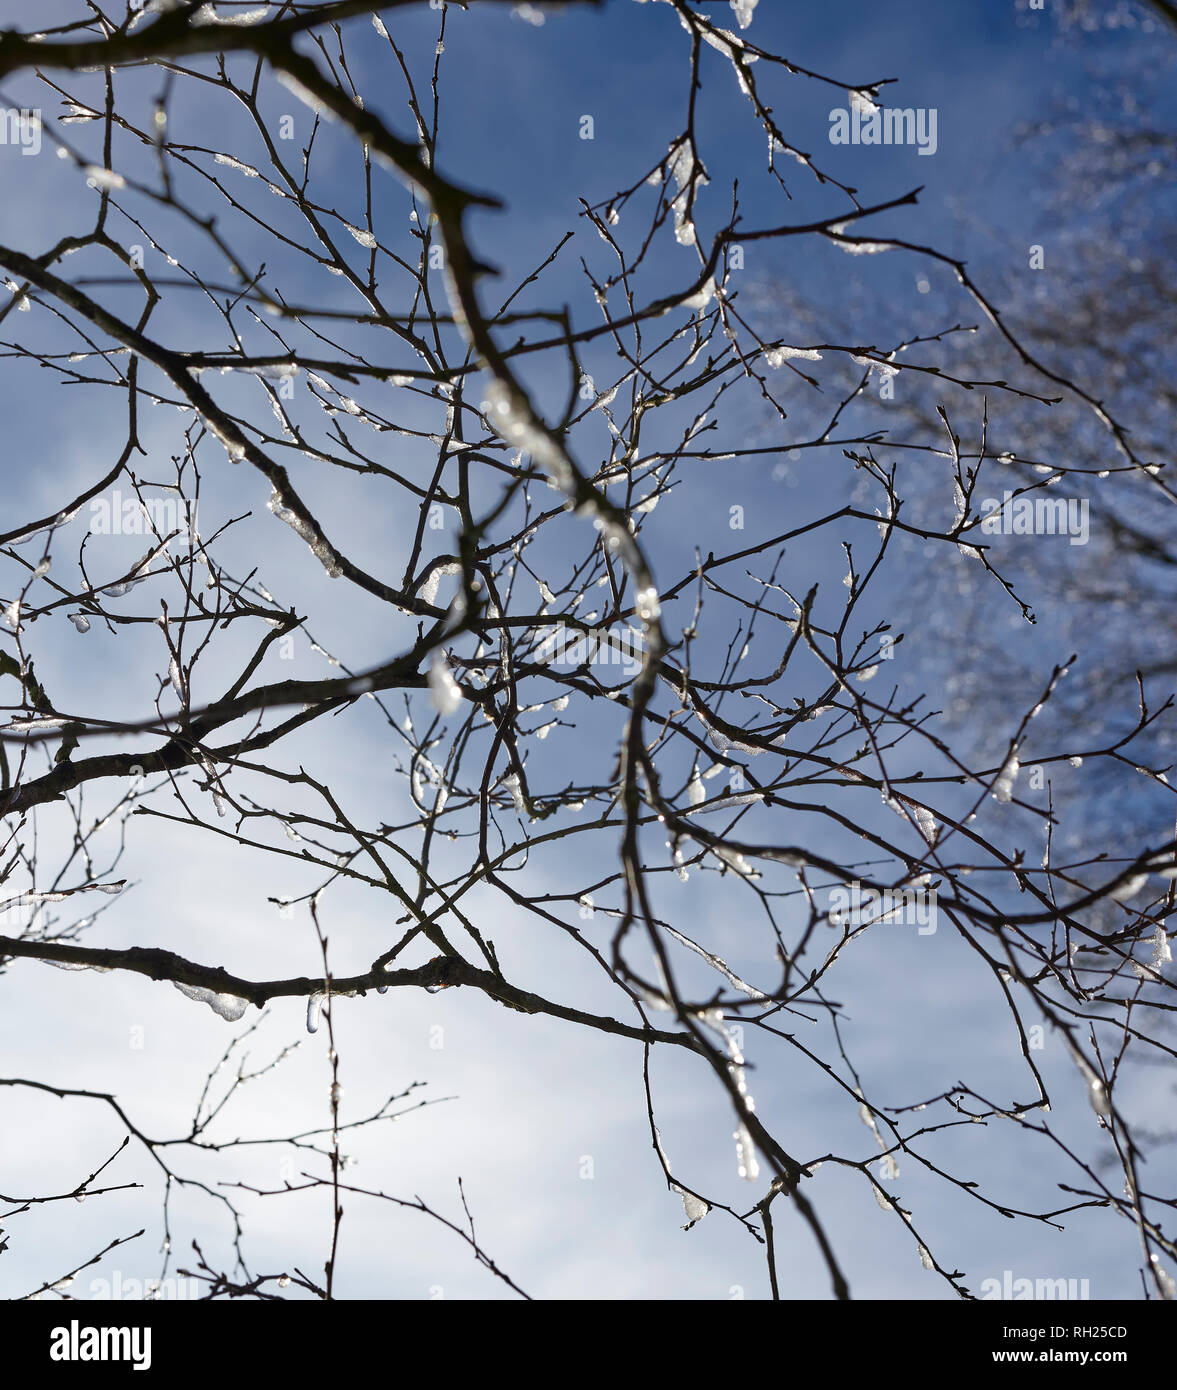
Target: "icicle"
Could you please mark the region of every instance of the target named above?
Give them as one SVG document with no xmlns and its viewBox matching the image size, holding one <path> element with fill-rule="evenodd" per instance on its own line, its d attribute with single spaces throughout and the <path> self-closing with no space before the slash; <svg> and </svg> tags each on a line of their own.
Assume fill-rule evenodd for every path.
<svg viewBox="0 0 1177 1390">
<path fill-rule="evenodd" d="M 651 586 L 639 591 L 636 596 L 635 605 L 637 615 L 643 622 L 653 622 L 659 618 L 661 611 L 658 593 L 655 587 Z"/>
<path fill-rule="evenodd" d="M 728 1071 L 746 1113 L 754 1113 L 755 1105 L 746 1085 L 745 1059 L 736 1041 L 736 1035 L 728 1026 L 720 1009 L 712 1007 L 699 1015 L 700 1021 L 718 1033 L 724 1040 L 728 1057 Z M 737 1149 L 737 1170 L 740 1177 L 748 1181 L 754 1181 L 759 1173 L 759 1166 L 756 1156 L 754 1143 L 745 1123 L 741 1120 L 733 1134 Z"/>
<path fill-rule="evenodd" d="M 1014 785 L 1020 770 L 1020 764 L 1015 752 L 1011 752 L 999 773 L 994 785 L 992 794 L 997 801 L 1008 804 L 1012 797 Z"/>
<path fill-rule="evenodd" d="M 759 1166 L 751 1136 L 746 1126 L 741 1123 L 733 1133 L 737 1148 L 737 1168 L 738 1176 L 750 1182 L 755 1181 L 759 1174 Z"/>
<path fill-rule="evenodd" d="M 525 806 L 519 776 L 513 773 L 503 778 L 503 784 L 509 791 L 512 796 L 516 812 L 524 812 Z"/>
<path fill-rule="evenodd" d="M 1177 1283 L 1160 1264 L 1159 1256 L 1155 1253 L 1151 1253 L 1149 1258 L 1164 1299 L 1169 1302 L 1177 1298 Z"/>
<path fill-rule="evenodd" d="M 675 1190 L 683 1197 L 684 1209 L 689 1225 L 693 1226 L 707 1215 L 710 1209 L 709 1204 L 686 1191 L 676 1185 Z"/>
<path fill-rule="evenodd" d="M 432 605 L 435 603 L 441 578 L 446 575 L 461 574 L 461 564 L 454 562 L 439 563 L 429 570 L 422 582 L 417 595 L 422 602 Z"/>
<path fill-rule="evenodd" d="M 235 1022 L 241 1019 L 248 1007 L 248 1001 L 237 996 L 227 993 L 220 993 L 201 987 L 190 986 L 180 982 L 173 982 L 179 991 L 193 1000 L 207 1004 L 218 1016 L 229 1022 Z"/>
<path fill-rule="evenodd" d="M 730 0 L 731 9 L 735 12 L 736 18 L 740 28 L 745 30 L 751 23 L 758 0 Z"/>
<path fill-rule="evenodd" d="M 174 656 L 169 663 L 169 680 L 181 704 L 186 703 L 187 697 L 182 673 Z"/>
<path fill-rule="evenodd" d="M 307 1032 L 312 1034 L 317 1032 L 322 1005 L 326 994 L 322 992 L 315 992 L 310 995 L 308 999 L 306 1023 Z"/>
<path fill-rule="evenodd" d="M 454 678 L 443 654 L 437 651 L 433 657 L 428 677 L 431 703 L 436 710 L 444 716 L 452 715 L 461 705 L 463 698 L 461 690 Z"/>
<path fill-rule="evenodd" d="M 1089 1099 L 1093 1110 L 1099 1117 L 1110 1118 L 1111 1114 L 1110 1100 L 1105 1085 L 1099 1077 L 1092 1075 L 1089 1080 Z"/>
<path fill-rule="evenodd" d="M 377 245 L 377 241 L 375 235 L 370 232 L 345 223 L 346 229 L 359 244 L 367 249 L 376 249 Z"/>
<path fill-rule="evenodd" d="M 670 1181 L 671 1190 L 683 1197 L 685 1213 L 688 1219 L 688 1229 L 706 1216 L 710 1209 L 709 1204 L 684 1190 L 679 1184 Z M 656 1125 L 653 1125 L 653 1135 L 655 1148 L 668 1175 L 672 1165 L 662 1143 L 661 1135 Z"/>
<path fill-rule="evenodd" d="M 683 138 L 670 147 L 667 167 L 679 190 L 672 202 L 675 219 L 675 237 L 679 244 L 690 245 L 697 243 L 697 231 L 688 214 L 688 203 L 696 187 L 706 185 L 709 181 L 703 168 L 696 159 L 688 136 Z"/>
<path fill-rule="evenodd" d="M 929 845 L 934 844 L 937 836 L 937 825 L 935 819 L 929 811 L 919 806 L 913 806 L 912 810 L 920 830 Z"/>
</svg>

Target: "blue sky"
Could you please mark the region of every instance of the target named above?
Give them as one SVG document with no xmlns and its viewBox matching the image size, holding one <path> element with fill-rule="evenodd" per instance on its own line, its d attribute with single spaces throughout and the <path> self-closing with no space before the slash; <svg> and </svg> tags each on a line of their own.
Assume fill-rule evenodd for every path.
<svg viewBox="0 0 1177 1390">
<path fill-rule="evenodd" d="M 717 1211 L 688 1233 L 649 1145 L 637 1045 L 508 1011 L 466 990 L 430 996 L 397 991 L 337 1006 L 345 1093 L 355 1116 L 416 1080 L 444 1102 L 349 1140 L 356 1184 L 433 1202 L 453 1218 L 461 1175 L 486 1248 L 533 1296 L 637 1298 L 766 1297 L 760 1250 Z M 979 263 L 1022 262 L 1046 215 L 1038 174 L 1009 148 L 1020 122 L 1042 116 L 1057 90 L 1083 101 L 1088 51 L 1061 43 L 1050 20 L 1005 3 L 807 5 L 761 0 L 748 36 L 795 63 L 858 85 L 892 77 L 884 103 L 938 110 L 938 153 L 830 146 L 829 112 L 846 94 L 798 76 L 762 76 L 792 141 L 869 201 L 925 185 L 918 205 L 861 230 L 909 237 Z M 579 217 L 578 197 L 601 203 L 660 160 L 685 123 L 684 36 L 664 6 L 615 0 L 598 11 L 572 10 L 536 27 L 496 7 L 449 13 L 438 164 L 455 180 L 502 196 L 506 210 L 474 215 L 474 245 L 513 285 L 573 227 L 579 235 L 525 303 L 572 303 L 579 327 L 595 321 L 577 258 L 605 265 L 605 247 Z M 8 969 L 0 1031 L 7 1072 L 117 1093 L 152 1133 L 179 1127 L 234 1028 L 164 985 L 20 962 Z M 997 989 L 974 989 L 968 948 L 945 929 L 930 937 L 875 934 L 845 959 L 836 983 L 865 1085 L 891 1105 L 916 1104 L 963 1076 L 984 1093 L 1030 1098 Z M 252 860 L 226 840 L 141 817 L 121 871 L 137 885 L 87 938 L 95 944 L 159 944 L 252 976 L 316 969 L 309 924 L 281 919 L 266 899 L 302 890 L 314 880 L 264 856 Z M 1089 1278 L 1097 1298 L 1136 1294 L 1135 1251 L 1127 1224 L 1079 1214 L 1061 1231 L 1003 1219 L 906 1158 L 894 1189 L 947 1267 L 967 1270 L 969 1287 L 1002 1275 Z M 834 448 L 780 479 L 771 458 L 687 470 L 675 503 L 652 514 L 647 533 L 659 578 L 679 576 L 700 549 L 730 545 L 729 506 L 746 508 L 746 543 L 785 529 L 793 512 L 849 493 Z M 319 642 L 353 666 L 393 648 L 411 629 L 309 569 L 302 544 L 266 514 L 263 480 L 207 454 L 209 510 L 254 513 L 224 552 L 239 569 L 261 562 L 266 584 L 298 604 Z M 118 396 L 50 385 L 37 367 L 4 364 L 13 398 L 3 475 L 13 515 L 54 509 L 96 475 L 96 440 L 120 436 Z M 700 110 L 701 156 L 714 177 L 698 202 L 701 229 L 718 229 L 737 177 L 746 227 L 831 216 L 845 202 L 789 161 L 791 202 L 763 174 L 765 144 L 723 58 L 708 52 Z M 950 277 L 903 254 L 855 259 L 808 242 L 749 244 L 742 292 L 753 315 L 772 318 L 774 284 L 801 285 L 816 303 L 864 305 L 860 342 L 873 342 L 921 304 L 917 280 L 930 273 L 937 307 Z M 491 1298 L 504 1294 L 457 1242 L 419 1216 L 349 1199 L 340 1266 L 342 1296 Z M 0 1292 L 14 1296 L 146 1221 L 147 1236 L 101 1265 L 138 1278 L 159 1272 L 157 1206 L 129 1191 L 85 1204 L 57 1203 L 12 1226 Z M 858 1298 L 952 1298 L 859 1175 L 826 1164 L 810 1186 Z M 120 1129 L 106 1116 L 24 1093 L 1 1097 L 0 1189 L 73 1184 L 119 1143 Z M 38 673 L 61 704 L 98 713 L 146 712 L 159 653 L 150 630 L 81 638 L 63 621 L 39 638 Z M 662 1142 L 686 1181 L 747 1210 L 761 1193 L 736 1178 L 729 1109 L 711 1080 L 676 1057 L 653 1061 Z M 873 1150 L 856 1108 L 789 1052 L 750 1048 L 752 1093 L 798 1157 Z M 256 1056 L 301 1043 L 291 1061 L 248 1091 L 226 1133 L 263 1133 L 325 1122 L 328 1075 L 322 1034 L 306 1037 L 302 1001 L 280 1001 L 259 1030 Z M 403 796 L 384 727 L 362 703 L 354 716 L 293 740 L 288 756 L 332 768 L 356 816 L 378 822 Z M 1031 1208 L 1065 1204 L 1035 1142 L 988 1127 L 982 1144 L 966 1124 L 930 1141 L 926 1152 L 1007 1203 Z M 0 149 L 0 242 L 38 251 L 56 234 L 61 213 L 95 201 L 69 162 Z M 620 1007 L 577 957 L 487 893 L 475 898 L 489 931 L 529 988 L 571 991 L 583 1007 Z M 298 483 L 368 568 L 398 570 L 407 517 L 301 462 Z M 328 1206 L 322 1194 L 249 1202 L 249 1247 L 259 1271 L 319 1259 Z M 751 912 L 726 879 L 699 874 L 658 891 L 684 932 L 709 931 L 736 969 L 757 968 L 743 932 Z M 354 888 L 331 898 L 338 969 L 363 967 L 387 943 L 389 906 Z M 255 161 L 260 146 L 229 101 L 182 94 L 171 122 L 191 142 Z M 399 86 L 370 26 L 351 23 L 356 83 L 399 132 L 408 130 Z M 359 224 L 363 195 L 349 141 L 327 129 L 316 197 Z M 1058 1098 L 1053 1119 L 1068 1142 L 1095 1148 L 1094 1120 L 1061 1047 L 1040 1058 Z M 779 1217 L 784 1296 L 822 1296 L 827 1280 L 799 1221 Z M 176 1225 L 223 1261 L 230 1232 L 213 1202 L 179 1195 Z M 174 295 L 159 316 L 168 333 L 215 348 L 224 329 L 192 296 Z M 240 1165 L 195 1161 L 185 1170 L 272 1185 L 286 1176 L 268 1150 Z M 426 72 L 438 21 L 425 7 L 396 17 L 396 31 Z M 666 239 L 647 280 L 654 291 L 694 277 L 693 252 Z M 538 359 L 525 373 L 543 407 L 556 414 L 569 391 L 565 366 Z M 378 230 L 408 224 L 409 193 L 381 173 L 373 193 Z M 346 287 L 272 259 L 282 288 L 351 304 Z M 176 419 L 159 407 L 143 431 L 162 478 L 177 442 Z M 796 560 L 837 595 L 845 565 L 835 546 L 813 545 Z M 769 428 L 754 400 L 743 396 L 722 437 L 738 448 Z M 1159 1078 L 1135 1077 L 1127 1104 L 1144 1116 L 1172 1103 Z M 585 734 L 547 745 L 547 768 L 575 768 L 595 750 Z M 561 891 L 571 867 L 556 853 L 535 865 L 534 891 Z M 323 674 L 322 658 L 302 644 L 292 668 L 267 666 L 269 677 Z M 800 385 L 789 397 L 798 440 L 821 412 Z M 38 312 L 7 318 L 0 337 L 57 332 Z M 159 1184 L 140 1154 L 120 1159 L 119 1180 Z M 125 91 L 140 106 L 158 90 L 157 76 L 127 75 Z M 9 104 L 46 105 L 26 78 L 4 87 Z M 101 554 L 112 570 L 143 547 L 127 537 Z M 246 254 L 267 255 L 266 231 L 254 228 L 234 243 Z M 41 817 L 46 843 L 70 829 L 51 809 Z M 594 421 L 577 438 L 588 462 L 600 444 Z M 612 354 L 589 351 L 584 366 L 604 379 Z M 814 1023 L 807 1047 L 832 1047 L 829 1027 Z M 295 103 L 271 88 L 264 98 L 275 116 Z M 427 452 L 395 438 L 388 447 L 415 461 Z M 124 169 L 146 179 L 150 167 L 132 150 Z M 600 740 L 617 739 L 606 715 L 592 726 Z M 4 23 L 28 23 L 19 6 L 2 6 Z M 1105 57 L 1136 39 L 1101 37 Z M 285 208 L 254 197 L 280 227 Z M 594 140 L 579 138 L 581 116 L 594 117 Z M 72 127 L 69 137 L 88 149 L 89 127 Z M 589 928 L 606 945 L 608 919 Z"/>
</svg>

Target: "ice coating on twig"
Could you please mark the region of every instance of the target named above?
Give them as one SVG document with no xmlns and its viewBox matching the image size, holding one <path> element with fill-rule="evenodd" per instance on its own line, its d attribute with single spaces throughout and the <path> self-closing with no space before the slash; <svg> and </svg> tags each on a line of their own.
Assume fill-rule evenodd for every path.
<svg viewBox="0 0 1177 1390">
<path fill-rule="evenodd" d="M 695 712 L 709 739 L 719 752 L 726 752 L 732 749 L 746 753 L 750 756 L 755 756 L 765 752 L 763 748 L 742 742 L 728 736 L 712 724 L 705 710 L 699 705 L 695 705 Z"/>
<path fill-rule="evenodd" d="M 791 360 L 805 360 L 818 361 L 822 360 L 822 354 L 816 350 L 790 346 L 782 345 L 765 350 L 764 356 L 766 364 L 772 368 L 779 368 Z"/>
<path fill-rule="evenodd" d="M 275 486 L 268 504 L 270 511 L 294 530 L 308 545 L 330 578 L 342 577 L 343 571 L 335 552 L 315 525 L 308 520 L 304 520 L 286 505 L 281 493 Z"/>
</svg>

